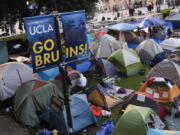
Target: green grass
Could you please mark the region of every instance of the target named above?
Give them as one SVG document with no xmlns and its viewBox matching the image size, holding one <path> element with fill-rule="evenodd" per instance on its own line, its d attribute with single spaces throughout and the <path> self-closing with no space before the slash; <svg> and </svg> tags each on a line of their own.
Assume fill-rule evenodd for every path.
<svg viewBox="0 0 180 135">
<path fill-rule="evenodd" d="M 171 10 L 172 9 L 164 9 L 166 10 L 162 10 L 159 12 L 163 13 L 163 19 L 167 17 L 168 15 L 169 17 L 169 14 Z"/>
<path fill-rule="evenodd" d="M 27 35 L 25 34 L 20 34 L 22 35 L 17 35 L 13 36 L 5 37 L 0 38 L 0 41 L 5 41 L 18 40 L 16 39 L 21 40 L 27 40 Z"/>
</svg>

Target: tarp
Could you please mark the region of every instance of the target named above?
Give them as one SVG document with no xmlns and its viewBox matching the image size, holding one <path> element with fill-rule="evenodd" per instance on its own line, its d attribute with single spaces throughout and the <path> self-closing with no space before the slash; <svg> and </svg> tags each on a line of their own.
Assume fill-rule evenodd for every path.
<svg viewBox="0 0 180 135">
<path fill-rule="evenodd" d="M 134 25 L 126 23 L 121 23 L 113 25 L 107 28 L 110 30 L 113 30 L 122 32 L 123 31 L 128 31 L 133 30 L 139 28 L 135 25 Z"/>
<path fill-rule="evenodd" d="M 152 61 L 150 66 L 154 67 L 152 66 L 154 66 L 165 59 L 165 55 L 164 52 L 163 52 L 156 54 Z"/>
<path fill-rule="evenodd" d="M 164 21 L 158 18 L 152 16 L 148 16 L 144 18 L 142 18 L 140 19 L 131 23 L 132 24 L 140 28 L 144 28 L 155 25 L 164 25 L 168 24 Z"/>
<path fill-rule="evenodd" d="M 165 130 L 161 130 L 149 128 L 148 130 L 148 134 L 146 135 L 180 135 L 180 132 L 178 131 Z"/>
<path fill-rule="evenodd" d="M 171 114 L 166 116 L 164 119 L 164 121 L 166 124 L 168 129 L 171 130 L 176 130 L 180 131 L 180 127 L 179 122 L 180 124 L 180 118 L 179 117 L 175 117 L 177 116 L 175 115 L 179 113 L 179 109 L 177 108 L 173 108 L 170 110 Z"/>
</svg>

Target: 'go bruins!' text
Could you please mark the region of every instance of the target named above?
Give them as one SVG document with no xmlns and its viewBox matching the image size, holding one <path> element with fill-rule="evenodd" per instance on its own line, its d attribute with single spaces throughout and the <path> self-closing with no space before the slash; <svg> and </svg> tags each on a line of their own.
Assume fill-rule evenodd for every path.
<svg viewBox="0 0 180 135">
<path fill-rule="evenodd" d="M 42 66 L 43 65 L 50 64 L 52 62 L 58 62 L 60 57 L 59 50 L 57 49 L 58 50 L 53 49 L 55 48 L 55 44 L 53 40 L 49 38 L 44 41 L 37 41 L 33 44 L 32 49 L 35 54 L 35 66 L 38 67 Z M 75 56 L 86 54 L 87 54 L 87 43 L 83 44 L 77 45 L 74 47 L 70 47 L 66 48 L 66 54 L 65 52 L 66 58 L 71 58 Z M 51 24 L 48 25 L 48 27 L 42 24 L 42 25 L 33 26 L 29 26 L 29 32 L 31 36 L 34 36 L 38 34 L 42 34 L 47 33 L 55 31 L 54 30 Z"/>
</svg>

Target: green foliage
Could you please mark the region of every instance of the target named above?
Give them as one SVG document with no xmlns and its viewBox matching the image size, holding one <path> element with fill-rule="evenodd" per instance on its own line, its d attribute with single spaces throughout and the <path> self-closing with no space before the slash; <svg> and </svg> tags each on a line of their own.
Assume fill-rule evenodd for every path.
<svg viewBox="0 0 180 135">
<path fill-rule="evenodd" d="M 172 9 L 164 9 L 166 10 L 161 10 L 161 13 L 163 13 L 163 18 L 167 18 L 165 17 L 169 16 L 169 14 L 171 10 Z"/>
<path fill-rule="evenodd" d="M 46 6 L 47 8 L 47 12 L 48 14 L 52 12 L 53 11 L 65 12 L 72 11 L 81 10 L 85 10 L 88 16 L 92 16 L 94 15 L 95 7 L 95 2 L 99 1 L 97 0 L 51 0 L 53 1 L 47 0 L 27 0 L 31 3 L 33 3 L 37 6 L 37 10 L 31 11 L 28 9 L 28 5 L 25 3 L 28 1 L 24 0 L 1 0 L 0 3 L 0 20 L 2 19 L 6 20 L 9 23 L 15 22 L 17 18 L 21 19 L 24 17 L 39 15 L 39 14 L 41 11 L 43 6 Z"/>
</svg>

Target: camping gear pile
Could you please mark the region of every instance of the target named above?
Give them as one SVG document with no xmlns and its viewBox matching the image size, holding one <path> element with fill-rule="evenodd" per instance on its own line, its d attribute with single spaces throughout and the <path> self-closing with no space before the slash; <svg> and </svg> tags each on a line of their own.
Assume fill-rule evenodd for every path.
<svg viewBox="0 0 180 135">
<path fill-rule="evenodd" d="M 26 61 L 19 58 L 18 62 L 8 62 L 9 58 L 7 51 L 6 42 L 0 42 L 0 52 L 4 55 L 0 57 L 0 109 L 6 109 L 10 104 L 5 105 L 7 100 L 14 99 L 11 104 L 13 108 L 13 113 L 17 121 L 26 126 L 34 128 L 48 129 L 43 132 L 55 130 L 60 134 L 67 135 L 80 132 L 89 126 L 98 123 L 97 119 L 105 116 L 110 118 L 113 113 L 112 109 L 118 105 L 121 111 L 118 115 L 118 119 L 116 123 L 113 121 L 106 121 L 101 124 L 99 129 L 94 135 L 155 135 L 172 133 L 173 131 L 164 131 L 165 125 L 163 122 L 169 121 L 166 123 L 169 130 L 180 130 L 179 128 L 174 129 L 170 126 L 172 119 L 168 114 L 174 115 L 173 120 L 177 122 L 179 117 L 180 99 L 180 60 L 178 55 L 176 55 L 177 47 L 180 46 L 180 42 L 178 38 L 170 38 L 165 40 L 158 44 L 155 39 L 140 38 L 135 34 L 134 29 L 141 29 L 155 25 L 169 27 L 169 24 L 159 19 L 152 17 L 147 17 L 132 23 L 121 23 L 108 27 L 108 32 L 103 31 L 95 34 L 94 40 L 92 34 L 89 38 L 91 43 L 89 48 L 91 52 L 91 61 L 85 60 L 83 65 L 79 64 L 79 67 L 74 68 L 72 65 L 67 64 L 66 69 L 68 89 L 70 94 L 69 101 L 69 106 L 67 106 L 65 98 L 65 90 L 63 86 L 63 73 L 59 73 L 59 68 L 57 67 L 34 74 L 31 64 L 22 64 Z M 146 73 L 144 67 L 145 65 L 151 69 L 146 75 L 146 80 L 139 88 L 137 93 L 134 89 L 125 88 L 119 85 L 124 78 L 136 77 L 138 73 L 142 76 Z M 172 54 L 177 56 L 171 59 Z M 79 92 L 74 92 L 75 89 Z M 70 112 L 67 111 L 70 107 Z M 71 123 L 68 119 L 71 118 Z M 92 78 L 93 83 L 90 82 Z"/>
</svg>

